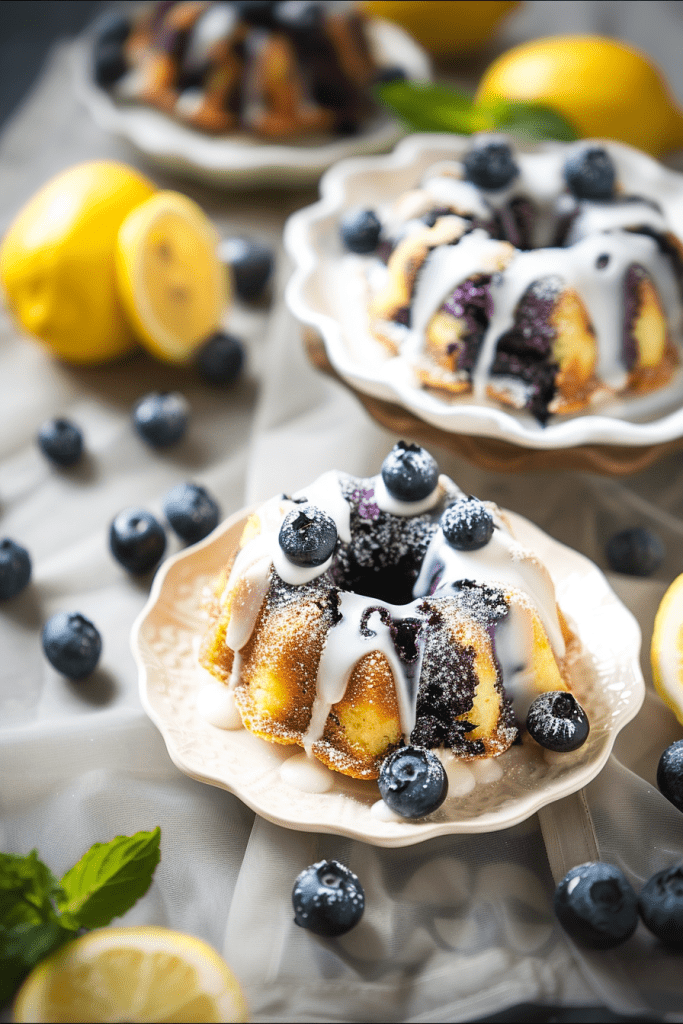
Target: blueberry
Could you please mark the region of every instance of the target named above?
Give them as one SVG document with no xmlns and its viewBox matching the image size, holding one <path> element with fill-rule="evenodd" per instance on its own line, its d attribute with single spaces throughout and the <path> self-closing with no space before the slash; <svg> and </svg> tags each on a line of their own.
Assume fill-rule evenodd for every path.
<svg viewBox="0 0 683 1024">
<path fill-rule="evenodd" d="M 662 754 L 657 769 L 657 784 L 663 796 L 676 806 L 679 810 L 683 811 L 683 740 L 679 740 L 670 745 Z"/>
<path fill-rule="evenodd" d="M 647 881 L 641 890 L 638 902 L 639 912 L 645 926 L 658 938 L 667 945 L 683 947 L 683 864 L 677 864 L 655 874 Z"/>
<path fill-rule="evenodd" d="M 56 418 L 47 421 L 40 427 L 37 438 L 38 444 L 42 452 L 51 462 L 64 467 L 73 465 L 80 460 L 83 450 L 83 434 L 77 425 L 64 418 Z"/>
<path fill-rule="evenodd" d="M 492 140 L 479 142 L 473 146 L 465 156 L 463 162 L 465 178 L 479 188 L 485 191 L 496 191 L 506 188 L 519 173 L 519 168 L 515 162 L 510 147 L 506 142 L 499 140 Z"/>
<path fill-rule="evenodd" d="M 99 632 L 92 622 L 79 613 L 60 612 L 54 615 L 45 623 L 42 633 L 42 644 L 46 658 L 57 671 L 69 678 L 76 680 L 84 678 L 92 673 L 98 663 L 102 648 L 102 640 Z"/>
<path fill-rule="evenodd" d="M 567 159 L 564 169 L 564 178 L 571 193 L 578 199 L 597 200 L 608 200 L 614 197 L 616 174 L 615 167 L 608 153 L 601 147 L 589 147 L 575 153 Z"/>
<path fill-rule="evenodd" d="M 217 332 L 201 345 L 197 351 L 195 358 L 195 363 L 199 374 L 203 381 L 214 386 L 227 386 L 233 384 L 240 375 L 244 362 L 244 347 L 241 341 L 233 335 L 221 332 Z"/>
<path fill-rule="evenodd" d="M 335 937 L 345 934 L 358 924 L 365 908 L 365 894 L 359 880 L 355 874 L 336 860 L 323 860 L 308 867 L 297 876 L 292 893 L 292 901 L 297 925 L 324 937 Z"/>
<path fill-rule="evenodd" d="M 181 539 L 191 544 L 203 539 L 215 528 L 219 521 L 220 511 L 218 504 L 203 487 L 192 483 L 180 483 L 171 489 L 163 499 L 163 509 L 168 522 Z"/>
<path fill-rule="evenodd" d="M 301 567 L 315 567 L 323 564 L 333 553 L 337 540 L 337 530 L 333 519 L 321 510 L 311 505 L 307 505 L 290 511 L 283 520 L 279 535 L 280 547 L 289 561 Z"/>
<path fill-rule="evenodd" d="M 367 209 L 354 209 L 345 214 L 340 220 L 340 234 L 343 244 L 352 252 L 359 254 L 367 254 L 372 252 L 376 249 L 379 242 L 381 231 L 381 224 L 374 211 Z"/>
<path fill-rule="evenodd" d="M 400 440 L 385 458 L 381 470 L 381 476 L 387 490 L 392 497 L 407 502 L 423 500 L 433 492 L 438 482 L 438 465 L 431 455 L 423 448 Z"/>
<path fill-rule="evenodd" d="M 235 237 L 226 239 L 221 243 L 218 250 L 220 259 L 231 268 L 236 292 L 240 299 L 249 302 L 257 300 L 263 293 L 266 286 L 272 275 L 274 267 L 274 257 L 272 249 L 264 243 L 252 238 Z"/>
<path fill-rule="evenodd" d="M 93 78 L 99 86 L 106 89 L 112 85 L 126 74 L 128 67 L 121 44 L 116 41 L 96 40 L 93 56 Z"/>
<path fill-rule="evenodd" d="M 405 81 L 408 77 L 405 69 L 397 65 L 391 65 L 379 69 L 373 80 L 374 84 L 385 84 L 394 82 Z"/>
<path fill-rule="evenodd" d="M 648 576 L 655 572 L 663 562 L 665 555 L 665 549 L 662 541 L 658 536 L 646 528 L 634 527 L 622 531 L 611 537 L 606 546 L 606 555 L 609 565 L 614 571 L 635 576 Z"/>
<path fill-rule="evenodd" d="M 568 752 L 577 749 L 584 744 L 588 736 L 590 728 L 586 713 L 573 695 L 566 691 L 548 691 L 535 698 L 529 707 L 526 724 L 528 732 L 537 743 L 547 749 L 559 752 Z"/>
<path fill-rule="evenodd" d="M 448 791 L 448 780 L 441 761 L 432 751 L 420 747 L 406 746 L 395 751 L 386 758 L 382 764 L 378 784 L 382 799 L 395 813 L 407 818 L 421 818 L 433 812 L 444 802 Z"/>
<path fill-rule="evenodd" d="M 153 569 L 163 556 L 166 546 L 166 537 L 163 528 L 152 514 L 142 508 L 126 508 L 115 517 L 110 526 L 109 541 L 111 551 L 116 560 L 129 572 L 136 575 L 142 575 Z"/>
<path fill-rule="evenodd" d="M 481 501 L 472 496 L 459 500 L 445 510 L 440 521 L 441 528 L 449 544 L 457 550 L 470 551 L 477 550 L 487 545 L 493 535 L 494 527 L 493 517 Z"/>
<path fill-rule="evenodd" d="M 555 913 L 565 931 L 579 944 L 592 949 L 610 949 L 626 941 L 635 931 L 638 921 L 638 907 L 636 893 L 619 868 L 613 865 L 601 862 L 590 862 L 572 868 L 558 884 L 554 898 Z"/>
<path fill-rule="evenodd" d="M 179 442 L 187 430 L 189 411 L 189 406 L 184 396 L 178 392 L 168 393 L 152 392 L 140 399 L 133 409 L 133 422 L 140 436 L 150 445 L 157 448 L 164 448 Z"/>
<path fill-rule="evenodd" d="M 0 539 L 0 600 L 7 600 L 16 596 L 28 585 L 31 575 L 31 561 L 27 550 L 9 538 Z"/>
</svg>

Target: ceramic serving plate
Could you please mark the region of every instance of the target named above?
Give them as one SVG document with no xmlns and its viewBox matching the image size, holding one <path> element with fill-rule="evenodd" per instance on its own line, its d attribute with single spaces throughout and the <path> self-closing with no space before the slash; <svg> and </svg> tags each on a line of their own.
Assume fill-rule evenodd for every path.
<svg viewBox="0 0 683 1024">
<path fill-rule="evenodd" d="M 242 729 L 226 730 L 209 725 L 197 707 L 209 677 L 197 663 L 198 640 L 207 625 L 203 602 L 213 579 L 234 554 L 249 510 L 235 514 L 204 541 L 167 560 L 156 575 L 149 600 L 132 631 L 132 648 L 139 670 L 141 700 L 147 712 L 162 733 L 173 762 L 189 776 L 230 791 L 263 817 L 279 825 L 300 830 L 341 834 L 384 847 L 406 846 L 444 834 L 497 831 L 523 821 L 539 809 L 582 788 L 600 772 L 611 751 L 616 735 L 637 713 L 644 698 L 644 683 L 639 664 L 640 632 L 632 615 L 619 601 L 594 563 L 555 541 L 521 517 L 508 512 L 516 537 L 546 563 L 555 584 L 558 602 L 578 638 L 571 660 L 571 686 L 590 717 L 591 730 L 585 746 L 570 754 L 549 754 L 525 735 L 523 742 L 499 757 L 467 766 L 460 763 L 450 772 L 449 798 L 436 813 L 420 821 L 384 820 L 377 815 L 379 794 L 376 782 L 353 780 L 315 764 L 319 792 L 303 789 L 291 768 L 305 757 L 299 747 L 270 744 Z"/>
<path fill-rule="evenodd" d="M 406 133 L 397 121 L 380 111 L 355 136 L 332 139 L 327 137 L 297 144 L 279 144 L 263 142 L 246 135 L 213 136 L 193 129 L 151 107 L 118 102 L 94 81 L 92 74 L 92 52 L 97 30 L 97 22 L 82 39 L 74 57 L 74 83 L 77 94 L 99 127 L 130 142 L 152 162 L 170 171 L 215 185 L 230 187 L 251 187 L 260 185 L 299 186 L 315 183 L 323 172 L 339 160 L 359 154 L 372 154 L 389 150 Z M 430 62 L 424 50 L 397 25 L 375 18 L 368 25 L 373 49 L 380 65 L 402 67 L 410 79 L 429 80 L 431 76 Z"/>
<path fill-rule="evenodd" d="M 421 387 L 400 360 L 392 359 L 368 331 L 364 259 L 345 252 L 339 238 L 338 221 L 343 210 L 356 206 L 374 208 L 388 204 L 417 183 L 428 167 L 439 160 L 460 159 L 471 145 L 469 138 L 451 135 L 415 135 L 403 140 L 391 154 L 347 160 L 330 169 L 322 179 L 320 201 L 293 214 L 285 228 L 285 244 L 296 266 L 285 295 L 290 308 L 307 329 L 310 347 L 319 349 L 317 364 L 338 376 L 386 426 L 401 430 L 416 423 L 418 436 L 426 437 L 424 427 L 436 442 L 459 452 L 458 438 L 468 438 L 465 453 L 469 458 L 476 447 L 471 439 L 481 439 L 483 451 L 493 453 L 489 463 L 493 468 L 509 468 L 516 447 L 534 456 L 518 467 L 584 465 L 576 453 L 591 447 L 604 449 L 604 471 L 632 471 L 648 461 L 651 450 L 678 444 L 683 437 L 683 374 L 680 370 L 668 387 L 646 396 L 601 406 L 595 413 L 555 417 L 544 428 L 533 417 L 486 403 L 475 404 L 469 397 L 447 400 Z M 683 176 L 626 145 L 601 142 L 612 154 L 636 195 L 656 192 L 672 230 L 683 238 Z M 544 143 L 520 148 L 526 151 L 553 149 L 558 143 Z M 497 464 L 496 445 L 502 446 Z"/>
</svg>

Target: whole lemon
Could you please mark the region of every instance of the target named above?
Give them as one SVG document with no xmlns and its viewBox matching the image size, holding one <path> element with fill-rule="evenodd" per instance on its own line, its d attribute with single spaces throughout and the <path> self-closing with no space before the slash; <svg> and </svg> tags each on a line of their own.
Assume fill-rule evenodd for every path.
<svg viewBox="0 0 683 1024">
<path fill-rule="evenodd" d="M 641 52 L 626 43 L 598 36 L 559 36 L 536 40 L 511 49 L 495 60 L 484 74 L 475 97 L 479 103 L 499 98 L 545 104 L 563 114 L 583 137 L 599 137 L 623 141 L 657 156 L 683 143 L 683 118 L 660 73 Z"/>
<path fill-rule="evenodd" d="M 22 208 L 10 226 L 0 246 L 0 277 L 9 311 L 20 327 L 43 343 L 54 354 L 71 363 L 94 364 L 121 356 L 135 345 L 135 339 L 118 294 L 115 265 L 115 251 L 118 229 L 129 212 L 155 192 L 155 186 L 137 171 L 125 165 L 108 161 L 93 161 L 74 166 L 53 178 Z"/>
<path fill-rule="evenodd" d="M 496 28 L 506 15 L 519 6 L 518 0 L 503 2 L 495 0 L 415 0 L 367 0 L 361 6 L 370 16 L 384 18 L 398 23 L 429 51 L 440 55 L 465 53 L 478 49 L 488 42 Z"/>
</svg>

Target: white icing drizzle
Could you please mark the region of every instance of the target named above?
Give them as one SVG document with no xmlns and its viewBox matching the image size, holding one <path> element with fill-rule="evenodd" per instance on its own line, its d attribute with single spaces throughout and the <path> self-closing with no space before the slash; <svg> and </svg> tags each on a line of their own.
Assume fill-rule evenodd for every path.
<svg viewBox="0 0 683 1024">
<path fill-rule="evenodd" d="M 324 793 L 332 789 L 335 781 L 335 774 L 320 762 L 311 758 L 305 753 L 298 753 L 292 755 L 283 762 L 280 768 L 280 775 L 283 780 L 294 788 L 306 793 Z"/>
<path fill-rule="evenodd" d="M 213 679 L 201 688 L 198 694 L 196 704 L 198 713 L 209 725 L 226 730 L 236 730 L 244 727 L 234 699 L 234 692 L 218 681 Z"/>
<path fill-rule="evenodd" d="M 399 606 L 349 592 L 341 592 L 339 603 L 340 621 L 329 629 L 318 667 L 316 696 L 314 700 L 309 727 L 304 738 L 304 748 L 310 753 L 315 742 L 321 738 L 331 707 L 343 698 L 350 677 L 358 661 L 375 651 L 381 652 L 389 664 L 394 679 L 402 731 L 408 736 L 415 725 L 415 700 L 421 665 L 423 645 L 417 644 L 421 654 L 413 665 L 405 665 L 398 656 L 392 639 L 389 625 L 383 621 L 379 609 L 384 609 L 394 622 L 414 614 L 413 604 Z M 365 614 L 367 609 L 372 609 L 369 615 Z"/>
<path fill-rule="evenodd" d="M 448 479 L 442 476 L 438 480 L 437 485 L 432 492 L 423 499 L 412 502 L 403 501 L 391 495 L 387 490 L 381 475 L 377 474 L 374 484 L 374 499 L 379 509 L 396 516 L 409 517 L 422 514 L 434 508 L 444 493 L 444 482 Z"/>
</svg>

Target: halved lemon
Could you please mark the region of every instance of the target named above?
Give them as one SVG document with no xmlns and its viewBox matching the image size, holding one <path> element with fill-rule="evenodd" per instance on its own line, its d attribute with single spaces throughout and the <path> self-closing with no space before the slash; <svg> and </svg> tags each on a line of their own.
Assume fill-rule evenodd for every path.
<svg viewBox="0 0 683 1024">
<path fill-rule="evenodd" d="M 683 574 L 677 577 L 666 592 L 661 602 L 655 618 L 651 647 L 651 662 L 655 687 L 662 700 L 671 708 L 679 722 L 683 723 Z"/>
<path fill-rule="evenodd" d="M 28 977 L 19 991 L 14 1008 L 14 1021 L 21 1022 L 242 1022 L 248 1019 L 245 1003 L 239 985 L 226 964 L 214 949 L 199 939 L 161 927 L 143 926 L 97 929 L 67 944 L 37 966 Z"/>
<path fill-rule="evenodd" d="M 178 192 L 162 190 L 135 208 L 126 218 L 119 229 L 116 250 L 116 265 L 120 296 L 129 318 L 141 341 L 155 356 L 172 363 L 187 362 L 197 346 L 218 328 L 228 301 L 228 277 L 217 255 L 218 235 L 209 219 L 195 202 Z"/>
</svg>

